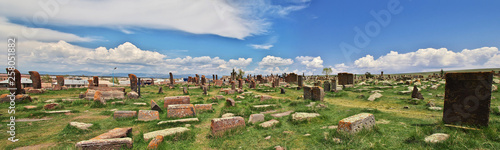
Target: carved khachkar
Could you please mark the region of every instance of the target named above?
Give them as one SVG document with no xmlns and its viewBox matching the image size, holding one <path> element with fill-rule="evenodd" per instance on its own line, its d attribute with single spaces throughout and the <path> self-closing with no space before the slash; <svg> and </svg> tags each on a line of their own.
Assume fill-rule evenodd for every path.
<svg viewBox="0 0 500 150">
<path fill-rule="evenodd" d="M 10 93 L 15 93 L 15 95 L 22 94 L 24 94 L 24 90 L 22 88 L 21 78 L 21 74 L 17 69 L 11 70 L 10 71 L 7 67 L 6 69 L 8 76 L 8 88 L 10 89 Z"/>
<path fill-rule="evenodd" d="M 33 85 L 33 89 L 41 89 L 41 78 L 38 72 L 36 71 L 29 71 L 30 77 L 30 78 L 32 81 Z"/>
<path fill-rule="evenodd" d="M 469 72 L 467 73 L 446 73 L 445 77 L 446 79 L 443 118 L 443 122 L 447 124 L 464 124 L 476 126 L 488 126 L 490 110 L 491 95 L 493 72 Z"/>
<path fill-rule="evenodd" d="M 131 90 L 137 92 L 137 79 L 136 75 L 132 74 L 128 74 L 128 75 L 130 79 L 130 84 Z"/>
</svg>

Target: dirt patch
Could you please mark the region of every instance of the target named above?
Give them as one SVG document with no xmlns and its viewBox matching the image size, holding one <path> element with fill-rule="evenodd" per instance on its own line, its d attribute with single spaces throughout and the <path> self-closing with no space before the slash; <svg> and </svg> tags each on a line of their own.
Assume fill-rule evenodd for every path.
<svg viewBox="0 0 500 150">
<path fill-rule="evenodd" d="M 41 144 L 35 145 L 30 146 L 20 147 L 13 149 L 16 150 L 34 150 L 45 149 L 49 149 L 47 148 L 57 145 L 54 143 L 45 143 Z"/>
</svg>

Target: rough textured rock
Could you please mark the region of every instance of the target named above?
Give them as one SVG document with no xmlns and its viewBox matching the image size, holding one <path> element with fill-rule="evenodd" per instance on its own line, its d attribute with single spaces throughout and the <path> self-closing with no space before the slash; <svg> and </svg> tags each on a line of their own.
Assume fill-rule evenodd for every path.
<svg viewBox="0 0 500 150">
<path fill-rule="evenodd" d="M 234 100 L 230 98 L 227 98 L 226 101 L 226 106 L 234 107 L 236 105 Z"/>
<path fill-rule="evenodd" d="M 310 99 L 312 99 L 312 88 L 310 87 L 304 86 L 303 89 L 303 97 L 305 100 Z"/>
<path fill-rule="evenodd" d="M 83 130 L 89 130 L 87 129 L 93 125 L 93 124 L 88 123 L 76 122 L 70 122 L 70 125 Z"/>
<path fill-rule="evenodd" d="M 139 110 L 138 116 L 138 120 L 141 121 L 146 121 L 159 120 L 159 112 L 155 110 Z"/>
<path fill-rule="evenodd" d="M 443 117 L 443 122 L 447 124 L 464 124 L 476 126 L 488 126 L 490 110 L 492 80 L 493 76 L 492 72 L 470 72 L 466 73 L 446 73 L 445 78 L 446 78 Z"/>
<path fill-rule="evenodd" d="M 152 139 L 148 145 L 147 149 L 157 149 L 159 145 L 159 143 L 160 145 L 162 141 L 163 143 L 163 136 L 159 135 L 157 135 L 153 140 Z"/>
<path fill-rule="evenodd" d="M 449 135 L 448 134 L 440 133 L 435 133 L 429 136 L 425 137 L 424 141 L 428 143 L 437 143 L 442 142 L 448 139 L 449 137 Z"/>
<path fill-rule="evenodd" d="M 324 94 L 324 89 L 320 87 L 312 87 L 311 94 L 312 92 L 312 100 L 319 101 L 323 101 L 325 93 Z"/>
<path fill-rule="evenodd" d="M 265 118 L 264 114 L 251 114 L 249 118 L 248 123 L 252 123 L 253 124 L 259 122 L 265 121 L 264 116 Z"/>
<path fill-rule="evenodd" d="M 245 123 L 244 118 L 240 117 L 230 117 L 228 118 L 216 118 L 211 120 L 211 132 L 213 136 L 220 136 L 224 135 L 225 132 L 232 130 L 236 130 L 241 128 L 245 128 Z"/>
<path fill-rule="evenodd" d="M 46 110 L 50 110 L 54 109 L 58 106 L 60 105 L 57 103 L 51 103 L 49 104 L 44 105 L 44 109 Z"/>
<path fill-rule="evenodd" d="M 260 97 L 260 101 L 264 101 L 267 100 L 272 99 L 272 97 L 267 95 L 261 95 Z"/>
<path fill-rule="evenodd" d="M 136 75 L 132 74 L 128 74 L 128 75 L 130 79 L 130 86 L 132 91 L 137 92 L 137 81 L 138 83 Z"/>
<path fill-rule="evenodd" d="M 162 111 L 159 105 L 153 100 L 151 100 L 151 110 Z"/>
<path fill-rule="evenodd" d="M 115 118 L 113 119 L 124 118 L 135 118 L 137 116 L 137 112 L 135 111 L 115 111 L 113 117 Z"/>
<path fill-rule="evenodd" d="M 172 117 L 181 118 L 189 116 L 193 117 L 197 115 L 196 114 L 195 109 L 193 104 L 178 104 L 174 105 L 169 105 L 167 109 L 167 117 Z"/>
<path fill-rule="evenodd" d="M 30 102 L 32 101 L 30 96 L 27 94 L 19 94 L 15 96 L 15 102 L 20 102 L 24 100 L 29 100 Z M 0 97 L 0 103 L 9 102 L 11 101 L 9 96 L 8 95 L 10 94 L 2 94 Z"/>
<path fill-rule="evenodd" d="M 137 92 L 133 91 L 132 91 L 128 93 L 127 92 L 127 97 L 130 99 L 138 99 L 139 98 L 139 94 Z"/>
<path fill-rule="evenodd" d="M 94 96 L 93 102 L 94 101 L 95 101 L 99 102 L 103 104 L 107 103 L 106 102 L 103 96 L 102 95 L 101 91 L 95 91 Z"/>
<path fill-rule="evenodd" d="M 158 124 L 158 125 L 163 124 L 173 123 L 182 122 L 197 122 L 200 120 L 197 118 L 187 118 L 183 119 L 172 120 L 164 121 L 160 121 Z"/>
<path fill-rule="evenodd" d="M 186 132 L 187 131 L 189 131 L 189 129 L 184 127 L 174 127 L 176 128 L 171 128 L 150 132 L 143 134 L 143 137 L 145 141 L 149 141 L 149 140 L 154 138 L 159 135 L 165 137 L 165 136 L 169 136 Z"/>
<path fill-rule="evenodd" d="M 208 111 L 213 109 L 212 106 L 212 104 L 195 104 L 194 106 L 196 111 Z"/>
<path fill-rule="evenodd" d="M 319 116 L 321 115 L 317 113 L 309 113 L 301 112 L 297 112 L 293 114 L 292 115 L 292 119 L 296 121 L 308 120 Z"/>
<path fill-rule="evenodd" d="M 29 105 L 27 106 L 22 106 L 26 109 L 36 109 L 37 107 L 38 106 Z"/>
<path fill-rule="evenodd" d="M 290 115 L 293 111 L 288 111 L 280 113 L 271 114 L 271 116 L 276 117 L 281 117 Z"/>
<path fill-rule="evenodd" d="M 29 71 L 30 77 L 31 81 L 32 79 L 33 89 L 41 89 L 41 78 L 38 72 L 36 71 Z"/>
<path fill-rule="evenodd" d="M 382 97 L 383 95 L 379 93 L 375 93 L 371 95 L 370 95 L 368 99 L 369 101 L 373 101 L 378 98 Z"/>
<path fill-rule="evenodd" d="M 417 85 L 414 85 L 413 92 L 412 90 L 411 98 L 413 98 L 424 99 L 422 94 L 418 91 Z"/>
<path fill-rule="evenodd" d="M 272 127 L 273 126 L 279 123 L 279 121 L 274 119 L 267 121 L 260 124 L 258 125 L 264 128 Z"/>
<path fill-rule="evenodd" d="M 164 100 L 164 108 L 168 108 L 169 105 L 176 104 L 190 104 L 190 97 L 188 96 L 174 96 L 170 97 L 165 97 Z"/>
<path fill-rule="evenodd" d="M 223 118 L 234 117 L 234 114 L 232 113 L 226 113 L 221 116 Z"/>
<path fill-rule="evenodd" d="M 75 147 L 78 149 L 87 150 L 106 149 L 110 149 L 108 150 L 115 149 L 121 149 L 122 147 L 126 147 L 131 149 L 133 146 L 133 142 L 132 138 L 127 138 L 129 137 L 125 138 L 119 138 L 107 139 L 93 140 L 81 141 L 75 144 Z"/>
<path fill-rule="evenodd" d="M 361 114 L 354 115 L 347 118 L 345 118 L 339 121 L 338 127 L 337 129 L 338 131 L 342 131 L 350 133 L 355 133 L 360 131 L 363 129 L 371 129 L 376 124 L 374 115 L 373 114 L 365 113 L 359 113 Z"/>
<path fill-rule="evenodd" d="M 107 132 L 95 137 L 89 140 L 109 139 L 116 138 L 122 138 L 128 136 L 126 135 L 132 132 L 132 128 L 130 127 L 126 127 L 128 128 L 115 128 Z"/>
</svg>

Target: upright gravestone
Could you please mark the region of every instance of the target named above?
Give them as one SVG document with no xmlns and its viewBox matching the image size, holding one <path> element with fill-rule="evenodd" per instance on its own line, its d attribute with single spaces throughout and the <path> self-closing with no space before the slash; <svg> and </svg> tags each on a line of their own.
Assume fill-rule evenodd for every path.
<svg viewBox="0 0 500 150">
<path fill-rule="evenodd" d="M 337 85 L 336 81 L 337 80 L 333 79 L 331 81 L 331 91 L 336 91 Z"/>
<path fill-rule="evenodd" d="M 137 84 L 138 89 L 137 87 L 137 92 L 140 98 L 141 96 L 141 90 L 140 90 L 142 83 L 141 78 L 138 78 L 138 84 L 137 82 L 138 86 Z"/>
<path fill-rule="evenodd" d="M 95 87 L 99 87 L 99 77 L 97 76 L 93 76 L 93 82 L 95 83 L 93 83 Z"/>
<path fill-rule="evenodd" d="M 235 87 L 235 82 L 233 81 L 231 81 L 231 89 L 233 90 L 237 89 Z"/>
<path fill-rule="evenodd" d="M 29 71 L 30 77 L 31 81 L 32 80 L 34 90 L 35 89 L 41 89 L 41 78 L 38 72 L 36 71 Z"/>
<path fill-rule="evenodd" d="M 170 72 L 169 73 L 170 79 L 169 77 L 170 82 L 170 86 L 173 86 L 174 84 L 173 74 Z"/>
<path fill-rule="evenodd" d="M 470 72 L 466 73 L 446 73 L 445 76 L 446 81 L 445 90 L 445 95 L 443 117 L 443 122 L 447 124 L 462 124 L 480 126 L 488 126 L 490 110 L 492 81 L 493 73 L 491 72 Z"/>
<path fill-rule="evenodd" d="M 238 79 L 238 87 L 239 89 L 243 89 L 243 80 L 242 79 Z"/>
<path fill-rule="evenodd" d="M 202 75 L 201 80 L 201 85 L 205 85 L 206 79 L 204 75 Z"/>
<path fill-rule="evenodd" d="M 88 83 L 88 88 L 91 89 L 94 87 L 93 84 L 94 86 L 93 81 L 92 79 L 88 80 L 87 80 L 89 84 Z"/>
<path fill-rule="evenodd" d="M 8 76 L 8 87 L 10 91 L 10 93 L 15 93 L 15 95 L 22 94 L 24 94 L 24 90 L 22 89 L 21 78 L 21 74 L 17 69 L 9 70 L 9 68 L 6 68 L 6 69 Z M 13 79 L 14 81 L 10 80 Z"/>
<path fill-rule="evenodd" d="M 132 74 L 128 74 L 128 75 L 130 79 L 130 84 L 131 90 L 137 92 L 137 83 L 138 85 L 137 80 L 138 82 L 136 75 Z"/>
<path fill-rule="evenodd" d="M 63 87 L 64 85 L 64 76 L 56 76 L 57 85 Z"/>
<path fill-rule="evenodd" d="M 327 81 L 326 80 L 323 84 L 324 90 L 325 92 L 329 92 L 330 90 L 330 83 Z"/>
<path fill-rule="evenodd" d="M 304 79 L 302 78 L 304 77 L 299 75 L 298 78 L 298 86 L 300 89 L 303 85 L 303 81 Z"/>
</svg>

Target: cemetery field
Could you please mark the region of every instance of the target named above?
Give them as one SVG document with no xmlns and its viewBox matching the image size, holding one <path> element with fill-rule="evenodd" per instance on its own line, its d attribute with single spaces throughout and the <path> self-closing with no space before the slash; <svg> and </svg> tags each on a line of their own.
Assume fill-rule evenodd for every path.
<svg viewBox="0 0 500 150">
<path fill-rule="evenodd" d="M 408 85 L 394 81 L 373 81 L 367 80 L 365 85 L 356 84 L 335 92 L 325 92 L 324 101 L 303 100 L 303 89 L 283 87 L 274 88 L 262 83 L 254 89 L 248 88 L 248 84 L 243 85 L 244 93 L 227 94 L 220 92 L 221 88 L 231 88 L 231 86 L 216 87 L 212 86 L 208 91 L 208 95 L 203 95 L 203 89 L 189 89 L 190 104 L 212 104 L 213 110 L 197 112 L 195 117 L 199 119 L 199 122 L 160 124 L 157 122 L 178 119 L 167 117 L 167 111 L 164 107 L 164 97 L 173 96 L 184 96 L 182 85 L 178 83 L 173 90 L 163 85 L 163 93 L 158 93 L 159 85 L 148 85 L 141 87 L 141 97 L 137 99 L 108 100 L 105 105 L 98 102 L 78 98 L 79 94 L 86 91 L 86 88 L 55 91 L 49 90 L 42 94 L 30 94 L 33 102 L 25 101 L 16 104 L 16 116 L 15 131 L 18 142 L 10 142 L 8 134 L 0 134 L 0 149 L 12 149 L 20 147 L 50 149 L 76 149 L 75 144 L 92 138 L 116 128 L 132 127 L 132 132 L 126 135 L 133 139 L 133 149 L 146 149 L 150 141 L 144 140 L 143 135 L 153 131 L 176 127 L 187 127 L 190 131 L 165 137 L 158 149 L 274 149 L 279 146 L 289 149 L 496 149 L 500 148 L 500 91 L 492 91 L 491 110 L 488 127 L 477 127 L 469 126 L 465 128 L 449 127 L 442 122 L 443 110 L 429 110 L 428 101 L 434 103 L 436 107 L 443 107 L 445 88 L 444 80 L 430 81 L 422 81 L 418 87 L 424 98 L 420 100 L 411 99 L 411 89 L 414 85 Z M 369 113 L 375 115 L 376 125 L 372 130 L 363 130 L 355 134 L 340 132 L 336 130 L 340 120 L 360 113 Z M 227 112 L 245 118 L 245 127 L 226 133 L 220 137 L 211 135 L 211 119 L 220 118 Z M 160 120 L 146 121 L 138 121 L 137 117 L 128 119 L 114 119 L 114 110 L 150 110 L 151 99 L 161 107 Z M 265 122 L 274 119 L 280 122 L 273 126 L 265 128 L 260 126 L 261 122 L 253 124 L 248 122 L 251 114 L 264 113 Z M 10 116 L 7 112 L 10 105 L 6 103 L 0 103 L 1 132 L 6 132 Z M 428 143 L 423 140 L 434 133 L 444 133 L 450 135 L 449 139 L 439 143 Z M 296 121 L 291 116 L 296 112 L 318 113 L 319 116 L 306 120 Z M 43 106 L 50 103 L 59 103 L 54 110 L 70 110 L 70 112 L 47 114 Z M 87 131 L 68 125 L 73 121 L 93 124 Z M 384 95 L 372 101 L 367 99 L 376 92 Z M 226 103 L 226 97 L 236 101 L 235 106 L 229 107 Z M 277 117 L 271 116 L 271 114 L 293 111 L 288 115 Z M 261 95 L 271 96 L 271 99 L 261 101 Z M 44 119 L 39 121 L 29 120 L 22 122 L 18 119 Z M 23 107 L 29 105 L 38 106 L 32 110 Z M 431 89 L 431 84 L 441 84 L 435 89 Z M 224 99 L 215 99 L 215 95 L 223 95 Z M 286 89 L 285 94 L 281 94 L 280 88 Z M 253 107 L 257 105 L 268 105 L 268 107 Z M 130 92 L 130 87 L 125 87 L 126 92 Z M 9 92 L 3 89 L 1 95 Z M 133 103 L 146 103 L 146 105 L 138 105 Z M 309 87 L 314 83 L 305 82 Z M 117 103 L 111 104 L 122 100 L 123 104 Z M 493 83 L 498 87 L 499 83 Z M 497 75 L 494 79 L 499 79 Z"/>
</svg>

